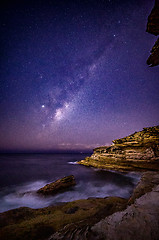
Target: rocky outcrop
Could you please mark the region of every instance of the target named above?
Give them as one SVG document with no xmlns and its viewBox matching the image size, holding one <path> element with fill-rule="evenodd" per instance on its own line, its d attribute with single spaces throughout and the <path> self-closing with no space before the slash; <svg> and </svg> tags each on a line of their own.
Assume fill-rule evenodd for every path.
<svg viewBox="0 0 159 240">
<path fill-rule="evenodd" d="M 65 177 L 58 180 L 52 183 L 48 184 L 41 188 L 36 192 L 39 194 L 41 194 L 45 196 L 46 195 L 53 195 L 62 191 L 68 190 L 69 187 L 70 189 L 70 187 L 75 185 L 76 184 L 75 179 L 73 175 L 71 175 L 66 177 Z"/>
<path fill-rule="evenodd" d="M 126 206 L 127 200 L 122 198 L 114 197 L 109 198 L 92 198 L 85 200 L 79 200 L 58 205 L 59 206 L 52 206 L 40 209 L 34 209 L 23 207 L 5 212 L 0 214 L 0 240 L 45 240 L 49 238 L 51 239 L 53 234 L 59 234 L 63 240 L 71 239 L 74 234 L 81 236 L 82 240 L 86 239 L 84 238 L 85 230 L 89 232 L 89 228 L 106 216 L 113 214 L 114 212 L 123 210 Z M 80 239 L 79 237 L 74 239 Z M 81 232 L 78 234 L 79 230 Z"/>
<path fill-rule="evenodd" d="M 135 202 L 136 199 L 139 198 L 146 193 L 151 192 L 153 188 L 158 186 L 159 182 L 159 172 L 144 172 L 146 173 L 142 174 L 141 178 L 138 184 L 135 188 L 131 196 L 128 201 L 128 203 L 129 205 Z"/>
<path fill-rule="evenodd" d="M 147 29 L 146 31 L 156 36 L 159 35 L 159 0 L 155 0 L 155 5 L 151 12 L 151 13 L 148 18 Z M 147 64 L 152 67 L 155 66 L 159 65 L 159 37 L 158 39 L 153 47 L 151 51 L 151 55 L 149 57 L 147 61 Z"/>
<path fill-rule="evenodd" d="M 76 223 L 72 223 L 67 225 L 62 229 L 51 236 L 48 240 L 92 240 L 95 238 L 94 237 L 91 230 L 91 226 L 92 226 L 105 216 L 108 216 L 112 214 L 117 211 L 122 211 L 120 210 L 125 209 L 127 201 L 128 200 L 116 197 L 109 197 L 102 200 L 105 201 L 105 205 L 104 205 L 99 209 L 96 204 L 93 207 L 94 210 L 97 209 L 95 214 L 94 214 L 91 216 L 87 216 L 87 218 L 77 222 Z M 89 202 L 90 200 L 90 199 L 86 200 L 84 200 L 85 202 L 86 205 L 88 200 Z M 97 202 L 101 201 L 101 199 L 96 199 Z M 92 199 L 92 201 L 95 201 L 95 199 Z"/>
<path fill-rule="evenodd" d="M 96 148 L 91 156 L 86 158 L 87 159 L 77 162 L 86 166 L 90 166 L 100 168 L 113 170 L 128 171 L 132 171 L 155 170 L 159 170 L 159 125 L 154 127 L 144 128 L 143 131 L 137 132 L 126 137 L 120 139 L 114 140 L 112 146 L 107 146 Z"/>
<path fill-rule="evenodd" d="M 158 240 L 159 232 L 159 172 L 147 172 L 142 175 L 141 180 L 135 189 L 133 194 L 127 202 L 127 207 L 124 207 L 125 203 L 123 203 L 124 210 L 117 209 L 113 214 L 110 214 L 109 208 L 107 205 L 107 210 L 101 212 L 100 219 L 101 219 L 98 223 L 94 224 L 91 219 L 94 219 L 91 217 L 89 221 L 82 221 L 77 224 L 70 224 L 58 232 L 52 235 L 48 240 L 105 240 L 126 240 L 124 239 L 132 240 L 136 239 L 141 240 L 145 239 L 148 240 Z M 133 200 L 133 203 L 129 203 Z M 102 216 L 107 215 L 104 217 Z"/>
<path fill-rule="evenodd" d="M 110 216 L 105 218 L 95 225 L 91 229 L 97 237 L 96 239 L 118 240 L 122 240 L 127 239 L 132 240 L 136 239 L 141 240 L 145 239 L 148 240 L 159 240 L 159 185 L 158 185 L 152 189 L 152 191 L 145 194 L 139 198 L 130 206 L 126 210 L 119 212 L 117 212 Z"/>
<path fill-rule="evenodd" d="M 126 240 L 124 239 L 132 240 L 136 239 L 143 240 L 143 239 L 150 240 L 158 240 L 157 236 L 159 236 L 159 172 L 147 172 L 143 173 L 141 178 L 130 199 L 125 199 L 116 197 L 98 198 L 92 198 L 85 200 L 79 200 L 63 204 L 56 206 L 52 206 L 40 209 L 20 208 L 8 211 L 0 214 L 0 239 L 3 240 L 47 240 L 100 240 L 104 239 L 111 240 Z"/>
</svg>

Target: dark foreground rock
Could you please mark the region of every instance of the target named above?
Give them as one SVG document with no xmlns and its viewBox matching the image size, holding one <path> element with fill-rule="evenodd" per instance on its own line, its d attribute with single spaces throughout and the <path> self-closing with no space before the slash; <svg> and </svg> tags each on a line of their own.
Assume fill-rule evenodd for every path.
<svg viewBox="0 0 159 240">
<path fill-rule="evenodd" d="M 68 190 L 69 187 L 70 189 L 70 187 L 75 185 L 76 184 L 75 179 L 73 175 L 71 175 L 60 179 L 41 188 L 37 191 L 38 194 L 47 195 L 53 195 L 62 191 Z"/>
<path fill-rule="evenodd" d="M 82 221 L 77 224 L 70 224 L 58 232 L 57 232 L 50 237 L 49 240 L 126 240 L 132 240 L 136 239 L 141 240 L 158 240 L 159 234 L 159 172 L 147 172 L 142 175 L 141 180 L 135 189 L 131 197 L 127 202 L 127 206 L 123 205 L 124 210 L 118 210 L 112 214 L 109 213 L 109 211 L 104 212 L 104 214 L 100 216 L 101 220 L 97 223 L 93 224 L 92 221 Z M 105 218 L 103 216 L 106 214 Z"/>
<path fill-rule="evenodd" d="M 95 224 L 91 229 L 96 236 L 99 236 L 95 239 L 119 240 L 125 240 L 123 239 L 132 240 L 136 239 L 139 240 L 147 239 L 146 240 L 159 240 L 159 185 L 152 189 L 152 191 L 145 194 L 141 197 L 136 200 L 133 204 L 123 211 L 117 212 Z"/>
<path fill-rule="evenodd" d="M 24 207 L 8 211 L 0 214 L 0 240 L 45 240 L 55 233 L 62 230 L 63 234 L 66 230 L 68 232 L 63 235 L 63 239 L 67 240 L 66 239 L 68 233 L 68 236 L 79 228 L 84 232 L 85 228 L 90 229 L 90 226 L 100 221 L 100 219 L 113 213 L 117 211 L 123 210 L 126 206 L 127 200 L 122 198 L 114 197 L 109 198 L 102 198 L 83 200 L 79 200 L 67 203 L 57 206 L 52 206 L 40 209 L 33 209 Z M 72 238 L 67 238 L 70 240 Z"/>
<path fill-rule="evenodd" d="M 154 127 L 144 128 L 142 131 L 134 133 L 126 137 L 120 139 L 114 140 L 112 146 L 105 146 L 94 149 L 94 151 L 92 155 L 84 160 L 79 161 L 78 163 L 86 166 L 90 166 L 105 169 L 124 171 L 136 171 L 155 170 L 159 170 L 159 125 Z"/>
<path fill-rule="evenodd" d="M 142 176 L 130 199 L 126 199 L 115 197 L 99 198 L 95 199 L 79 200 L 56 206 L 52 206 L 40 209 L 20 208 L 8 211 L 0 214 L 0 240 L 47 240 L 100 240 L 104 239 L 111 240 L 132 240 L 136 239 L 141 240 L 158 240 L 157 236 L 159 236 L 159 172 L 147 172 L 142 174 Z"/>
<path fill-rule="evenodd" d="M 147 29 L 146 31 L 156 36 L 159 35 L 159 0 L 155 0 L 155 5 L 150 14 L 148 18 Z M 152 67 L 155 66 L 159 65 L 159 37 L 158 39 L 153 47 L 151 51 L 151 55 L 149 57 L 147 61 L 147 64 Z"/>
</svg>

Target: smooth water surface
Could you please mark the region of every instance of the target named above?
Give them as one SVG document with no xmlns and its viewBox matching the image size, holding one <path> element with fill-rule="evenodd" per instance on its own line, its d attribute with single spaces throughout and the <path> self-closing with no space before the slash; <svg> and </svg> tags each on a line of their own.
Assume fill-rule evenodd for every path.
<svg viewBox="0 0 159 240">
<path fill-rule="evenodd" d="M 97 197 L 118 196 L 126 198 L 129 197 L 140 177 L 140 175 L 135 173 L 123 174 L 117 172 L 105 171 L 99 169 L 91 168 L 76 164 L 75 162 L 85 158 L 88 154 L 72 154 L 12 154 L 0 155 L 0 212 L 23 206 L 27 207 L 36 208 L 44 207 L 61 202 L 65 202 L 80 199 L 86 199 L 90 197 Z M 36 194 L 36 190 L 37 190 L 47 184 L 65 176 L 72 175 L 72 173 L 75 177 L 77 185 L 67 191 L 50 197 L 42 197 Z"/>
</svg>

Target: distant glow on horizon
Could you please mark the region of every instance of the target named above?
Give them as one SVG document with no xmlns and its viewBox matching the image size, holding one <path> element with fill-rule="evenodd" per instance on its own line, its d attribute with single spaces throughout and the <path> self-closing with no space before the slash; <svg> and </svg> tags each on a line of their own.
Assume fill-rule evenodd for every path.
<svg viewBox="0 0 159 240">
<path fill-rule="evenodd" d="M 1 70 L 0 93 L 0 151 L 34 150 L 67 149 L 86 149 L 104 145 L 106 143 L 111 144 L 112 140 L 126 136 L 145 127 L 157 125 L 159 118 L 159 107 L 158 94 L 159 90 L 158 77 L 158 66 L 150 69 L 146 64 L 146 59 L 154 40 L 146 31 L 147 18 L 153 7 L 152 0 L 135 0 L 125 1 L 113 0 L 106 1 L 92 0 L 76 1 L 72 0 L 68 1 L 51 0 L 41 1 L 44 3 L 39 5 L 39 0 L 26 0 L 19 4 L 17 0 L 11 4 L 5 3 L 5 7 L 0 8 L 0 16 L 2 24 L 0 24 L 0 45 L 4 52 L 1 56 L 4 66 Z"/>
</svg>

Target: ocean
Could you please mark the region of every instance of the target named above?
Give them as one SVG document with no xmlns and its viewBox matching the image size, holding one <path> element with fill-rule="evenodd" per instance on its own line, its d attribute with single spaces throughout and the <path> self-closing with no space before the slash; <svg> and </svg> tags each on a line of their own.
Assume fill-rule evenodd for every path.
<svg viewBox="0 0 159 240">
<path fill-rule="evenodd" d="M 85 199 L 95 197 L 99 197 L 117 196 L 125 198 L 129 197 L 140 178 L 140 174 L 136 173 L 122 173 L 111 171 L 107 171 L 99 169 L 91 168 L 76 164 L 77 161 L 85 158 L 89 154 L 82 154 L 69 153 L 65 154 L 0 154 L 0 212 L 2 212 L 23 206 L 33 208 L 39 208 L 79 199 Z M 36 194 L 36 190 L 51 182 L 68 175 L 74 175 L 76 180 L 77 185 L 66 191 L 53 196 L 43 197 Z"/>
</svg>

